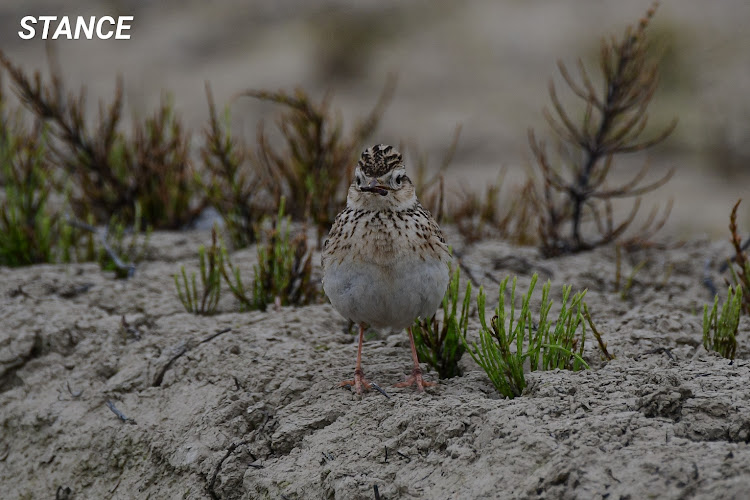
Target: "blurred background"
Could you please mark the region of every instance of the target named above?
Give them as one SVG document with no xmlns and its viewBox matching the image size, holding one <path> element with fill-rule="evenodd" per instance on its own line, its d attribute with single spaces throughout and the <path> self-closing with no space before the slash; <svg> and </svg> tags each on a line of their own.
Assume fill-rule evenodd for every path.
<svg viewBox="0 0 750 500">
<path fill-rule="evenodd" d="M 347 125 L 371 109 L 391 73 L 397 75 L 397 88 L 372 142 L 417 144 L 436 166 L 449 147 L 457 124 L 462 126 L 461 138 L 447 180 L 477 190 L 506 170 L 506 189 L 521 181 L 532 160 L 526 134 L 531 126 L 540 138 L 553 138 L 541 112 L 549 104 L 548 85 L 551 78 L 560 84 L 557 59 L 574 69 L 579 56 L 595 76 L 601 37 L 621 35 L 627 25 L 635 24 L 651 4 L 651 0 L 443 1 L 364 0 L 359 2 L 284 0 L 169 1 L 104 1 L 4 0 L 0 6 L 0 46 L 9 58 L 27 70 L 46 69 L 46 42 L 56 50 L 69 90 L 88 89 L 90 113 L 97 113 L 97 99 L 111 100 L 117 74 L 124 76 L 126 107 L 140 117 L 148 114 L 166 92 L 174 98 L 175 106 L 198 140 L 209 113 L 203 87 L 209 81 L 221 107 L 242 89 L 305 89 L 317 100 L 332 91 L 334 109 L 339 109 Z M 647 198 L 644 207 L 673 197 L 675 207 L 664 231 L 673 236 L 726 238 L 729 211 L 739 197 L 747 198 L 740 210 L 741 229 L 746 232 L 750 213 L 750 29 L 750 1 L 671 0 L 662 2 L 649 32 L 663 54 L 661 84 L 648 114 L 654 131 L 678 117 L 678 128 L 667 141 L 646 153 L 616 159 L 613 173 L 618 179 L 632 176 L 643 161 L 651 161 L 653 178 L 674 166 L 678 172 L 668 184 Z M 130 40 L 23 40 L 17 35 L 24 15 L 134 15 Z M 234 120 L 252 138 L 259 120 L 273 118 L 276 108 L 246 97 L 233 103 Z M 557 85 L 564 102 L 574 103 L 564 85 Z"/>
</svg>

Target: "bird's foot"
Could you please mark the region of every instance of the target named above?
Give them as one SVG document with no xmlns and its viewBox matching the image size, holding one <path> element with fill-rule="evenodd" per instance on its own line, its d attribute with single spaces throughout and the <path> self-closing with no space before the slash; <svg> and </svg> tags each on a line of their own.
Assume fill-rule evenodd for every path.
<svg viewBox="0 0 750 500">
<path fill-rule="evenodd" d="M 354 374 L 354 380 L 345 380 L 340 383 L 340 387 L 354 387 L 357 394 L 362 395 L 363 389 L 366 391 L 371 390 L 372 384 L 364 378 L 363 370 L 357 369 Z"/>
<path fill-rule="evenodd" d="M 415 385 L 418 391 L 423 392 L 426 387 L 436 386 L 438 384 L 434 382 L 428 382 L 423 379 L 422 369 L 418 368 L 414 368 L 411 375 L 403 382 L 398 383 L 393 386 L 398 387 L 407 387 Z"/>
</svg>

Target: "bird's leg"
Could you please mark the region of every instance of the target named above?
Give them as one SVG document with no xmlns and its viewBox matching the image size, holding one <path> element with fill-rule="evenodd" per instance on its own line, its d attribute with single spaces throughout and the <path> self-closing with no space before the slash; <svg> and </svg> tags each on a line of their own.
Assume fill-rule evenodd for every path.
<svg viewBox="0 0 750 500">
<path fill-rule="evenodd" d="M 361 358 L 365 328 L 364 324 L 359 324 L 359 340 L 356 364 L 353 380 L 346 380 L 340 383 L 340 386 L 353 386 L 358 394 L 362 394 L 363 388 L 368 391 L 371 387 L 371 384 L 364 378 L 364 374 L 361 365 Z"/>
<path fill-rule="evenodd" d="M 424 391 L 425 386 L 426 387 L 437 385 L 436 383 L 424 381 L 422 375 L 422 371 L 419 364 L 418 356 L 411 328 L 410 326 L 407 330 L 409 336 L 412 356 L 414 364 L 411 376 L 410 376 L 403 382 L 395 384 L 396 387 L 407 387 L 415 384 L 419 391 Z"/>
</svg>

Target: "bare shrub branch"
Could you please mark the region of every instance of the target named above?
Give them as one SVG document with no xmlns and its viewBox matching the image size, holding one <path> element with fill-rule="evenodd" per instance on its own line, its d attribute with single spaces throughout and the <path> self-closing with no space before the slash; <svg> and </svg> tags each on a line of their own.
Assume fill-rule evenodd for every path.
<svg viewBox="0 0 750 500">
<path fill-rule="evenodd" d="M 347 191 L 360 150 L 367 139 L 375 130 L 385 109 L 393 94 L 395 79 L 390 77 L 372 110 L 346 133 L 340 116 L 330 111 L 330 94 L 316 103 L 300 88 L 291 94 L 281 91 L 269 91 L 247 90 L 238 94 L 278 104 L 286 108 L 277 121 L 277 126 L 282 135 L 284 147 L 276 150 L 269 140 L 262 123 L 258 126 L 257 143 L 257 160 L 273 181 L 270 185 L 276 207 L 283 196 L 287 201 L 287 212 L 295 220 L 311 220 L 317 226 L 319 243 L 345 202 Z"/>
<path fill-rule="evenodd" d="M 640 196 L 658 189 L 672 177 L 674 169 L 652 182 L 644 182 L 650 169 L 647 163 L 627 182 L 615 188 L 607 187 L 606 180 L 611 168 L 614 155 L 641 151 L 660 143 L 670 135 L 676 126 L 676 119 L 652 137 L 642 138 L 648 122 L 647 109 L 654 95 L 658 81 L 658 63 L 651 54 L 646 31 L 658 4 L 655 3 L 635 29 L 628 26 L 622 38 L 603 39 L 600 52 L 601 90 L 597 90 L 582 62 L 578 61 L 578 80 L 573 76 L 562 62 L 557 63 L 563 79 L 574 95 L 583 102 L 583 112 L 567 110 L 560 99 L 554 83 L 550 81 L 549 90 L 552 109 L 543 109 L 544 116 L 560 144 L 561 157 L 568 160 L 566 173 L 552 165 L 543 141 L 537 139 L 533 131 L 529 130 L 529 143 L 542 177 L 535 199 L 541 217 L 539 232 L 542 254 L 550 256 L 587 250 L 619 239 L 632 224 L 640 207 Z M 614 223 L 611 199 L 637 197 L 625 221 Z M 644 241 L 663 226 L 664 221 L 651 216 L 641 230 L 630 241 Z M 593 221 L 599 236 L 584 235 L 584 225 Z"/>
<path fill-rule="evenodd" d="M 86 118 L 86 89 L 82 87 L 77 95 L 66 90 L 54 53 L 48 52 L 50 81 L 44 84 L 39 70 L 30 76 L 11 62 L 0 50 L 0 64 L 8 73 L 21 103 L 48 127 L 53 140 L 49 142 L 52 160 L 69 174 L 73 185 L 70 201 L 76 215 L 85 220 L 91 213 L 97 223 L 105 223 L 114 215 L 132 225 L 136 206 L 140 207 L 144 225 L 151 225 L 156 228 L 177 229 L 192 221 L 205 206 L 204 199 L 196 199 L 197 189 L 194 171 L 189 154 L 190 137 L 175 114 L 170 100 L 165 98 L 153 115 L 141 121 L 135 119 L 132 133 L 128 136 L 122 131 L 123 81 L 118 76 L 111 104 L 99 103 L 98 122 L 92 126 Z"/>
</svg>

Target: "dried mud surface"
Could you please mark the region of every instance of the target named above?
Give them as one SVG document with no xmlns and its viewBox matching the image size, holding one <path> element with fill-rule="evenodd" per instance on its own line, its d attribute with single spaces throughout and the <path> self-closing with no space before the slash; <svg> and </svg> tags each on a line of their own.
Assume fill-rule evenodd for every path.
<svg viewBox="0 0 750 500">
<path fill-rule="evenodd" d="M 750 379 L 747 318 L 742 321 L 738 359 L 732 364 L 701 347 L 701 313 L 708 294 L 701 284 L 704 261 L 724 255 L 727 246 L 696 240 L 676 249 L 643 251 L 625 259 L 624 273 L 646 258 L 625 301 L 614 290 L 615 250 L 609 246 L 588 254 L 552 260 L 539 260 L 534 250 L 490 240 L 465 249 L 467 266 L 492 295 L 495 280 L 515 274 L 524 288 L 533 272 L 552 279 L 558 297 L 562 283 L 588 288 L 587 303 L 618 359 L 603 365 L 593 344 L 586 347 L 591 371 L 534 373 L 524 396 L 511 400 L 500 399 L 481 370 L 466 355 L 464 376 L 441 382 L 425 394 L 389 387 L 407 374 L 410 361 L 406 334 L 372 338 L 364 346 L 366 375 L 388 389 L 390 400 L 373 391 L 360 399 L 337 383 L 351 376 L 356 347 L 344 321 L 328 304 L 239 314 L 231 298 L 223 297 L 220 315 L 201 317 L 185 313 L 174 291 L 172 276 L 182 263 L 194 267 L 196 246 L 209 238 L 206 233 L 156 233 L 153 255 L 129 281 L 117 281 L 91 264 L 0 269 L 0 479 L 4 498 L 123 498 L 374 499 L 416 498 L 742 498 L 746 493 L 750 469 Z M 250 273 L 254 252 L 251 248 L 232 255 Z M 118 419 L 108 402 L 128 420 Z"/>
</svg>

